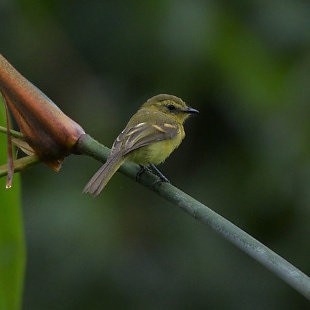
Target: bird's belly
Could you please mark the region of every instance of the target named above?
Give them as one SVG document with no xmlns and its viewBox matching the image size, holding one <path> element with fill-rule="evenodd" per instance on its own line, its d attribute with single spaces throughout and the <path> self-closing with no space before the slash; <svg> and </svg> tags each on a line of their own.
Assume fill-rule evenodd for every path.
<svg viewBox="0 0 310 310">
<path fill-rule="evenodd" d="M 133 151 L 128 157 L 128 159 L 142 165 L 153 164 L 157 165 L 163 162 L 173 151 L 176 148 L 181 144 L 182 138 L 178 139 L 174 139 L 161 141 L 145 146 Z"/>
</svg>

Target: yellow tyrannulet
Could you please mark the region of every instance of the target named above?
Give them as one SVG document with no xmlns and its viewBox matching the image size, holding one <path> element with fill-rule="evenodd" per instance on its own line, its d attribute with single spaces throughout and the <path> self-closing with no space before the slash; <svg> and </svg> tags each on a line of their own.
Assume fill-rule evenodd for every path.
<svg viewBox="0 0 310 310">
<path fill-rule="evenodd" d="M 190 114 L 198 113 L 198 111 L 186 105 L 186 103 L 176 96 L 164 94 L 160 94 L 149 99 L 141 107 L 131 118 L 123 131 L 119 135 L 114 142 L 109 156 L 106 162 L 95 174 L 84 188 L 84 192 L 97 196 L 102 190 L 114 174 L 126 159 L 141 165 L 151 165 L 154 169 L 156 165 L 162 163 L 180 144 L 185 136 L 183 124 Z M 162 179 L 166 180 L 164 176 L 160 174 Z"/>
</svg>

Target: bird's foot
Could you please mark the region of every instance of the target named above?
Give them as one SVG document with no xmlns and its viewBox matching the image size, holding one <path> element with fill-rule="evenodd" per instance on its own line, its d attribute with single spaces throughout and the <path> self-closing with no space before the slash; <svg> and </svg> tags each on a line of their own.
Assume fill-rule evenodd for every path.
<svg viewBox="0 0 310 310">
<path fill-rule="evenodd" d="M 158 176 L 159 177 L 161 182 L 170 183 L 170 182 L 166 176 L 153 164 L 150 164 L 149 166 L 154 174 Z"/>
</svg>

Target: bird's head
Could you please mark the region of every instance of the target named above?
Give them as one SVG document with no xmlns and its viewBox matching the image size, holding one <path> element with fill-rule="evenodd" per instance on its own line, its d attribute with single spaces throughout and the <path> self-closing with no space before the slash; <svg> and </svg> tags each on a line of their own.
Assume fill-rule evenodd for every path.
<svg viewBox="0 0 310 310">
<path fill-rule="evenodd" d="M 178 97 L 172 95 L 164 94 L 159 94 L 147 100 L 147 102 L 143 104 L 142 108 L 146 108 L 155 111 L 159 111 L 165 114 L 170 116 L 175 119 L 179 122 L 183 123 L 191 114 L 199 113 L 199 111 L 188 106 L 183 100 Z"/>
</svg>

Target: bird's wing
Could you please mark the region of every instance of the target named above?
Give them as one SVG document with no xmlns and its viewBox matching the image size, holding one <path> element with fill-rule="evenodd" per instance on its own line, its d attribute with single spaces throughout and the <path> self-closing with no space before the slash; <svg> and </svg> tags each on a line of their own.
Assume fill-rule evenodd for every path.
<svg viewBox="0 0 310 310">
<path fill-rule="evenodd" d="M 172 139 L 179 133 L 179 128 L 177 124 L 167 123 L 155 124 L 151 124 L 147 122 L 142 122 L 132 127 L 130 126 L 125 128 L 120 134 L 114 142 L 112 149 L 112 153 L 121 153 L 123 156 L 134 150 L 153 143 L 159 141 Z"/>
</svg>

